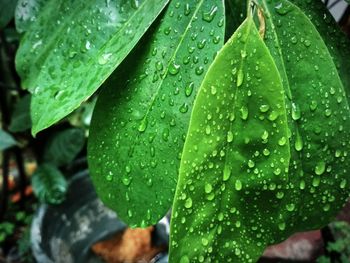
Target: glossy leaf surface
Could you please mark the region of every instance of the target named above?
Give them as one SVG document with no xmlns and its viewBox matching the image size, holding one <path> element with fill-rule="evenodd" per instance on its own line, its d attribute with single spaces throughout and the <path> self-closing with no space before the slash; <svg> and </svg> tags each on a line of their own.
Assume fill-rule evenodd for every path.
<svg viewBox="0 0 350 263">
<path fill-rule="evenodd" d="M 315 26 L 315 27 L 323 39 L 331 55 L 338 70 L 339 75 L 347 92 L 348 101 L 350 101 L 350 62 L 350 41 L 348 37 L 342 31 L 324 4 L 320 1 L 316 1 L 294 0 L 293 3 L 297 5 L 308 17 Z"/>
<path fill-rule="evenodd" d="M 91 96 L 122 61 L 135 45 L 169 0 L 121 1 L 123 0 L 105 1 L 90 0 L 88 1 L 48 0 L 41 9 L 35 20 L 23 37 L 16 59 L 17 70 L 22 79 L 22 86 L 29 89 L 33 95 L 31 109 L 33 125 L 32 132 L 34 134 L 50 126 L 70 113 L 84 101 Z"/>
<path fill-rule="evenodd" d="M 208 107 L 214 100 L 209 93 L 220 72 L 225 72 L 223 68 L 232 69 L 232 63 L 227 60 L 220 69 L 219 56 L 205 80 L 195 105 L 180 170 L 180 177 L 174 205 L 174 215 L 172 225 L 171 258 L 175 263 L 183 256 L 183 262 L 190 262 L 207 258 L 230 259 L 234 262 L 243 262 L 256 261 L 266 245 L 282 241 L 295 232 L 321 228 L 335 216 L 345 203 L 349 195 L 349 163 L 345 161 L 349 150 L 350 128 L 349 118 L 350 112 L 343 85 L 338 75 L 336 66 L 326 45 L 315 27 L 304 13 L 289 1 L 258 1 L 265 17 L 265 42 L 274 61 L 268 64 L 277 66 L 282 86 L 285 105 L 280 105 L 287 118 L 283 126 L 287 132 L 287 136 L 278 140 L 278 147 L 255 148 L 260 145 L 249 138 L 250 133 L 258 135 L 258 127 L 233 130 L 227 138 L 235 144 L 243 140 L 248 144 L 233 147 L 232 151 L 237 151 L 236 155 L 229 155 L 227 150 L 222 153 L 232 163 L 237 162 L 241 165 L 232 165 L 226 170 L 218 156 L 221 152 L 225 141 L 224 137 L 227 121 L 214 119 L 214 124 L 205 119 L 207 114 L 220 117 L 219 107 Z M 237 75 L 236 86 L 243 87 L 246 93 L 242 97 L 251 100 L 263 97 L 263 91 L 274 86 L 262 80 L 260 85 L 266 85 L 264 89 L 251 82 L 266 77 L 267 68 L 259 74 L 261 67 L 251 63 L 251 68 L 240 75 L 238 68 L 233 70 Z M 275 112 L 268 103 L 260 108 L 261 114 L 250 113 L 255 102 L 249 103 L 249 107 L 238 108 L 240 96 L 230 104 L 223 102 L 223 108 L 234 112 L 233 128 L 244 119 L 248 123 L 256 118 L 262 122 L 267 119 L 275 119 Z M 282 169 L 268 159 L 280 151 L 279 146 L 287 147 L 288 156 L 282 154 L 276 159 L 288 165 Z M 243 49 L 241 44 L 237 48 L 245 58 L 260 50 L 257 48 Z M 271 132 L 262 133 L 260 144 L 271 143 Z M 198 138 L 203 137 L 207 130 L 212 139 L 207 139 L 206 145 L 200 145 Z M 264 157 L 270 164 L 263 168 L 259 167 Z M 271 127 L 280 132 L 282 127 L 271 123 Z M 225 182 L 225 174 L 231 170 L 230 179 Z M 265 61 L 267 59 L 255 59 L 255 63 Z M 238 53 L 231 57 L 232 61 L 238 58 Z M 248 47 L 250 42 L 244 41 Z M 201 94 L 206 92 L 202 100 Z"/>
<path fill-rule="evenodd" d="M 224 32 L 224 11 L 223 0 L 192 0 L 183 2 L 173 1 L 168 7 L 160 24 L 147 35 L 144 40 L 104 86 L 97 102 L 91 125 L 88 150 L 90 171 L 98 193 L 107 206 L 115 210 L 122 219 L 131 226 L 143 226 L 154 224 L 165 215 L 170 208 L 175 190 L 181 153 L 188 125 L 193 102 L 201 82 L 216 53 L 223 46 Z"/>
<path fill-rule="evenodd" d="M 323 39 L 309 19 L 300 9 L 289 1 L 264 1 L 259 1 L 266 16 L 266 37 L 265 42 L 268 46 L 280 71 L 288 100 L 287 106 L 291 133 L 290 142 L 292 146 L 291 151 L 293 161 L 289 169 L 291 189 L 300 189 L 300 191 L 289 191 L 288 201 L 293 203 L 297 209 L 289 215 L 294 220 L 286 223 L 286 231 L 292 233 L 299 230 L 314 229 L 322 227 L 332 219 L 344 204 L 349 192 L 349 186 L 347 172 L 350 164 L 345 161 L 349 145 L 350 132 L 349 113 L 349 108 L 344 87 L 339 77 L 335 63 Z"/>
<path fill-rule="evenodd" d="M 35 24 L 35 22 L 38 18 L 40 12 L 45 4 L 49 2 L 49 0 L 18 0 L 17 5 L 15 11 L 15 19 L 16 29 L 19 33 L 23 33 L 29 29 L 31 25 Z"/>
<path fill-rule="evenodd" d="M 282 200 L 276 197 L 278 191 L 268 189 L 268 184 L 283 185 L 288 181 L 287 171 L 290 157 L 288 138 L 288 130 L 283 87 L 278 71 L 251 18 L 250 17 L 238 30 L 219 54 L 208 73 L 198 94 L 193 111 L 181 163 L 179 180 L 174 202 L 171 229 L 171 249 L 170 254 L 171 262 L 205 262 L 212 258 L 220 262 L 236 262 L 254 260 L 262 253 L 267 238 L 271 237 L 278 229 L 277 217 Z M 263 226 L 264 234 L 260 233 Z"/>
</svg>

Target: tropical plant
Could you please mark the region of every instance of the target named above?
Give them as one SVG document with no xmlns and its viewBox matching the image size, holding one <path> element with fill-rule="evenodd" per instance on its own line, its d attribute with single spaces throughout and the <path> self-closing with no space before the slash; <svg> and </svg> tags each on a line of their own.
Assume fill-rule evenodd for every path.
<svg viewBox="0 0 350 263">
<path fill-rule="evenodd" d="M 322 227 L 332 219 L 345 203 L 349 195 L 349 164 L 347 157 L 350 149 L 349 92 L 350 84 L 349 41 L 342 33 L 322 2 L 315 0 L 245 0 L 129 0 L 87 1 L 19 0 L 16 9 L 16 24 L 18 32 L 23 33 L 16 59 L 16 66 L 22 80 L 22 87 L 29 90 L 32 95 L 31 107 L 32 131 L 33 136 L 67 116 L 99 89 L 91 124 L 88 151 L 90 172 L 98 194 L 105 204 L 116 211 L 121 218 L 132 227 L 145 227 L 155 223 L 164 216 L 173 204 L 171 229 L 170 258 L 171 262 L 256 262 L 266 246 L 283 240 L 293 233 Z"/>
</svg>

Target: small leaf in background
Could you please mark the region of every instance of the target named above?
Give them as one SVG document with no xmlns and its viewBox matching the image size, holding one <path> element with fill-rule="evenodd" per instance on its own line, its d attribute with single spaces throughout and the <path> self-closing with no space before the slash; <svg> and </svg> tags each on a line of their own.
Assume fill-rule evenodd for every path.
<svg viewBox="0 0 350 263">
<path fill-rule="evenodd" d="M 16 5 L 17 5 L 17 0 L 0 0 L 0 30 L 2 30 L 11 20 L 14 17 Z"/>
<path fill-rule="evenodd" d="M 31 128 L 30 106 L 31 99 L 31 95 L 28 94 L 19 100 L 16 104 L 14 108 L 14 110 L 12 114 L 9 129 L 12 132 L 22 132 L 27 130 Z"/>
<path fill-rule="evenodd" d="M 165 6 L 169 0 L 150 0 L 130 1 L 118 0 L 112 1 L 90 0 L 86 1 L 54 0 L 48 0 L 42 8 L 22 38 L 16 57 L 16 68 L 22 80 L 22 86 L 30 91 L 33 95 L 31 104 L 32 130 L 33 135 L 57 122 L 77 108 L 93 94 L 123 60 L 136 44 Z M 29 9 L 34 8 L 28 4 Z"/>
<path fill-rule="evenodd" d="M 85 135 L 83 130 L 78 128 L 72 128 L 59 132 L 54 133 L 46 145 L 43 156 L 45 162 L 48 162 L 56 165 L 57 166 L 61 166 L 66 165 L 72 162 L 73 160 L 78 154 L 82 149 L 85 143 Z"/>
<path fill-rule="evenodd" d="M 181 154 L 194 99 L 207 70 L 224 41 L 224 0 L 191 0 L 186 2 L 172 1 L 163 16 L 142 41 L 143 41 L 106 83 L 97 101 L 91 125 L 88 149 L 89 167 L 97 192 L 106 205 L 115 210 L 126 223 L 132 226 L 145 226 L 155 224 L 169 211 L 172 202 L 176 185 Z"/>
<path fill-rule="evenodd" d="M 0 130 L 0 151 L 2 151 L 12 147 L 16 145 L 17 144 L 16 140 L 12 137 L 12 135 L 8 133 L 1 129 Z"/>
<path fill-rule="evenodd" d="M 288 180 L 287 172 L 290 158 L 288 138 L 288 128 L 282 82 L 278 71 L 267 48 L 262 41 L 251 17 L 242 25 L 220 52 L 203 82 L 196 100 L 181 162 L 179 179 L 173 207 L 171 226 L 171 239 L 170 262 L 209 262 L 211 258 L 221 262 L 255 262 L 264 250 L 267 241 L 278 229 L 280 222 L 279 214 L 281 199 L 276 197 L 279 192 L 275 189 L 268 189 L 268 185 L 284 185 Z"/>
<path fill-rule="evenodd" d="M 58 168 L 51 164 L 41 164 L 32 176 L 32 185 L 34 193 L 39 200 L 44 203 L 53 204 L 59 204 L 64 201 L 67 190 L 67 182 L 65 178 Z"/>
</svg>

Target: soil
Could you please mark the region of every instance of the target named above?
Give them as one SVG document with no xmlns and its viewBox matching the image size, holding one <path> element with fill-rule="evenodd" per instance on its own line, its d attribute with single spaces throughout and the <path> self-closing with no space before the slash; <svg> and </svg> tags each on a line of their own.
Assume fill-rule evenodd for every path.
<svg viewBox="0 0 350 263">
<path fill-rule="evenodd" d="M 157 247 L 152 244 L 152 234 L 154 230 L 154 227 L 148 227 L 150 228 L 142 229 L 138 228 L 134 229 L 127 228 L 124 232 L 115 234 L 113 237 L 107 240 L 99 242 L 93 245 L 91 249 L 94 253 L 102 258 L 105 262 L 110 263 L 126 263 L 145 262 L 149 262 L 153 258 L 159 253 L 168 249 L 165 247 Z"/>
</svg>

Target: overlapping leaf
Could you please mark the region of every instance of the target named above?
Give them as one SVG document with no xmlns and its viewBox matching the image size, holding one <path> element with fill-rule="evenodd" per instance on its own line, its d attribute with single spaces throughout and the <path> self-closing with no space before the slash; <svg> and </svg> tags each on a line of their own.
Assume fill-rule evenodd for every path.
<svg viewBox="0 0 350 263">
<path fill-rule="evenodd" d="M 105 85 L 97 102 L 91 125 L 89 143 L 89 166 L 98 194 L 107 205 L 117 211 L 119 216 L 132 226 L 153 224 L 166 214 L 171 205 L 177 181 L 179 162 L 188 125 L 193 102 L 201 82 L 217 51 L 222 47 L 225 29 L 223 0 L 190 0 L 182 2 L 173 1 L 168 8 L 159 26 L 154 28 L 125 63 Z"/>
<path fill-rule="evenodd" d="M 297 5 L 309 18 L 323 39 L 331 55 L 338 70 L 339 75 L 344 86 L 347 92 L 348 100 L 350 101 L 350 62 L 350 41 L 348 37 L 342 31 L 324 4 L 320 1 L 314 1 L 294 0 L 293 3 Z"/>
<path fill-rule="evenodd" d="M 179 183 L 175 198 L 172 226 L 171 257 L 172 262 L 192 262 L 215 258 L 219 261 L 249 262 L 257 260 L 266 245 L 279 242 L 295 232 L 320 228 L 329 222 L 345 203 L 349 195 L 349 163 L 345 160 L 350 147 L 350 112 L 344 88 L 329 50 L 315 27 L 304 13 L 289 1 L 261 1 L 259 8 L 265 18 L 265 41 L 269 51 L 264 46 L 257 32 L 248 20 L 233 37 L 234 46 L 230 42 L 215 61 L 204 82 L 195 104 L 181 164 Z M 281 122 L 280 109 L 286 118 Z M 267 77 L 274 79 L 274 83 L 268 82 Z M 243 67 L 236 66 L 240 60 Z M 231 70 L 235 75 L 229 78 Z M 265 92 L 273 92 L 268 97 Z M 264 103 L 267 98 L 272 100 Z M 278 71 L 274 72 L 276 64 Z"/>
<path fill-rule="evenodd" d="M 169 0 L 158 0 L 124 1 L 120 0 L 102 1 L 92 0 L 86 1 L 48 0 L 41 8 L 33 23 L 23 37 L 16 59 L 17 69 L 22 79 L 22 85 L 33 93 L 31 109 L 33 125 L 32 131 L 34 135 L 41 130 L 46 128 L 63 118 L 75 109 L 84 101 L 92 95 L 97 89 L 122 61 L 135 45 Z M 33 7 L 29 4 L 28 9 Z M 25 25 L 23 29 L 28 29 Z"/>
<path fill-rule="evenodd" d="M 288 182 L 287 172 L 290 157 L 284 93 L 282 83 L 278 71 L 251 18 L 249 18 L 238 30 L 220 53 L 206 76 L 195 103 L 181 163 L 179 181 L 174 203 L 171 230 L 171 262 L 206 262 L 211 258 L 221 262 L 241 262 L 257 259 L 264 248 L 267 238 L 278 230 L 278 216 L 281 200 L 276 198 L 277 186 Z M 274 190 L 269 189 L 268 185 L 276 185 Z"/>
</svg>

